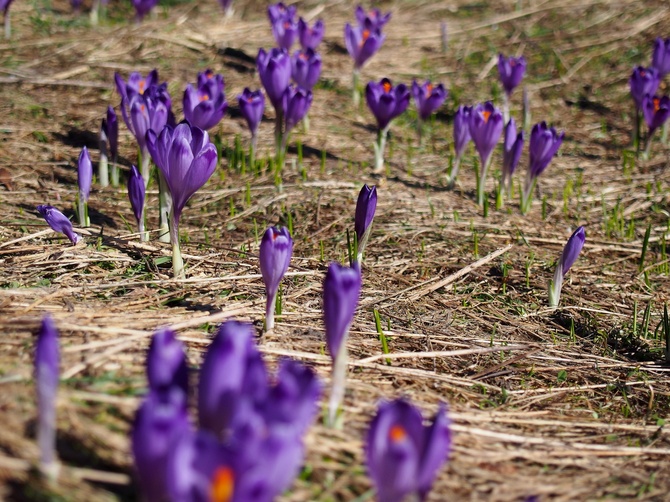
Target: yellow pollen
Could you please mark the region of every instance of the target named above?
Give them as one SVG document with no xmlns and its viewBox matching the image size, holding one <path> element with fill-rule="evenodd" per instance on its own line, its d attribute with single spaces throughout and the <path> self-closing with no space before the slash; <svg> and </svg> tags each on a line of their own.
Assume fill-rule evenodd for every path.
<svg viewBox="0 0 670 502">
<path fill-rule="evenodd" d="M 653 99 L 654 111 L 657 112 L 660 110 L 660 100 L 659 98 L 655 98 Z"/>
<path fill-rule="evenodd" d="M 399 425 L 394 425 L 389 432 L 389 438 L 393 443 L 397 443 L 403 440 L 407 437 L 407 433 L 403 427 Z"/>
<path fill-rule="evenodd" d="M 205 74 L 208 79 L 212 78 L 213 76 L 213 72 L 211 70 L 207 70 Z"/>
<path fill-rule="evenodd" d="M 299 58 L 303 60 L 307 60 L 308 58 L 306 54 L 301 52 L 299 55 Z"/>
<path fill-rule="evenodd" d="M 142 94 L 143 94 L 145 86 L 145 82 L 144 81 L 140 81 L 138 87 L 139 85 L 139 93 Z"/>
<path fill-rule="evenodd" d="M 229 502 L 232 500 L 234 492 L 234 472 L 228 467 L 220 467 L 215 471 L 211 487 L 211 502 Z"/>
<path fill-rule="evenodd" d="M 491 113 L 490 111 L 484 111 L 483 110 L 482 115 L 484 119 L 484 122 L 487 123 L 490 117 Z"/>
<path fill-rule="evenodd" d="M 389 93 L 391 91 L 392 87 L 391 83 L 389 81 L 385 81 L 384 83 L 383 81 L 383 88 L 385 93 Z"/>
<path fill-rule="evenodd" d="M 202 94 L 204 95 L 200 96 L 199 101 L 206 101 L 210 99 L 208 95 L 206 94 Z"/>
<path fill-rule="evenodd" d="M 433 87 L 433 85 L 431 84 L 427 84 L 426 89 L 426 97 L 430 97 L 432 93 Z"/>
</svg>

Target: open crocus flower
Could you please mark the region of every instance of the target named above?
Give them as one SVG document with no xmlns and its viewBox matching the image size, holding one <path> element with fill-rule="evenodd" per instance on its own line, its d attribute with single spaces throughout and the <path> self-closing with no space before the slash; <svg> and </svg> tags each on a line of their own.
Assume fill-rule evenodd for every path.
<svg viewBox="0 0 670 502">
<path fill-rule="evenodd" d="M 379 406 L 377 414 L 371 423 L 366 438 L 365 449 L 368 471 L 377 491 L 377 499 L 381 502 L 401 502 L 411 496 L 415 500 L 422 501 L 426 499 L 439 470 L 449 455 L 452 441 L 449 418 L 441 405 L 430 426 L 424 426 L 421 412 L 405 399 L 399 399 L 392 402 L 383 403 Z"/>
<path fill-rule="evenodd" d="M 298 21 L 298 35 L 300 44 L 303 51 L 310 49 L 315 50 L 322 41 L 325 31 L 325 27 L 322 20 L 319 18 L 311 28 L 301 16 Z"/>
<path fill-rule="evenodd" d="M 454 149 L 455 153 L 451 171 L 448 173 L 447 180 L 448 185 L 453 186 L 456 180 L 458 173 L 462 157 L 468 144 L 471 140 L 470 129 L 470 118 L 472 111 L 472 107 L 460 105 L 454 116 L 453 127 Z"/>
<path fill-rule="evenodd" d="M 11 26 L 10 21 L 9 8 L 13 0 L 0 0 L 0 9 L 3 13 L 4 29 L 4 33 L 5 39 L 10 39 L 11 35 Z"/>
<path fill-rule="evenodd" d="M 139 24 L 147 14 L 149 14 L 158 3 L 158 0 L 130 0 L 136 12 L 136 20 Z"/>
<path fill-rule="evenodd" d="M 116 88 L 122 99 L 133 93 L 140 94 L 144 94 L 145 90 L 154 85 L 158 85 L 158 73 L 155 68 L 144 77 L 138 72 L 132 72 L 129 76 L 127 81 L 124 81 L 119 73 L 115 73 L 114 77 Z"/>
<path fill-rule="evenodd" d="M 290 132 L 306 115 L 311 105 L 313 98 L 312 92 L 297 86 L 290 85 L 285 92 L 283 104 L 284 128 L 284 134 L 283 139 L 282 152 L 285 154 L 287 137 Z"/>
<path fill-rule="evenodd" d="M 184 268 L 179 246 L 179 221 L 183 210 L 187 202 L 195 192 L 201 188 L 211 176 L 216 168 L 218 158 L 216 147 L 210 142 L 207 132 L 199 128 L 184 122 L 175 127 L 165 126 L 158 137 L 152 129 L 147 132 L 147 145 L 153 159 L 163 175 L 172 199 L 170 211 L 170 239 L 173 246 L 173 273 L 175 278 L 184 276 Z"/>
<path fill-rule="evenodd" d="M 498 62 L 498 68 L 500 80 L 505 91 L 505 95 L 503 113 L 505 122 L 510 119 L 509 104 L 510 98 L 513 91 L 521 82 L 526 70 L 526 61 L 524 57 L 506 57 L 499 53 Z"/>
<path fill-rule="evenodd" d="M 79 187 L 78 198 L 78 211 L 79 223 L 81 227 L 86 227 L 90 226 L 90 220 L 88 214 L 88 201 L 92 183 L 93 171 L 92 164 L 87 147 L 83 147 L 78 159 L 78 183 Z"/>
<path fill-rule="evenodd" d="M 289 85 L 291 76 L 291 62 L 288 53 L 282 49 L 274 48 L 267 52 L 262 48 L 259 51 L 256 61 L 260 79 L 268 97 L 275 110 L 275 146 L 278 154 L 281 148 L 282 140 L 283 110 L 283 103 L 284 95 Z"/>
<path fill-rule="evenodd" d="M 653 96 L 658 88 L 659 84 L 659 76 L 657 70 L 651 67 L 649 68 L 639 66 L 634 68 L 634 69 L 629 80 L 630 91 L 633 98 L 638 109 L 642 108 L 644 97 L 648 94 Z"/>
<path fill-rule="evenodd" d="M 339 409 L 343 401 L 346 383 L 347 353 L 346 342 L 358 302 L 362 283 L 362 279 L 359 265 L 355 263 L 353 268 L 342 266 L 337 263 L 331 263 L 326 274 L 323 284 L 323 312 L 327 345 L 328 351 L 333 361 L 332 374 L 332 386 L 329 404 L 328 422 L 331 427 L 335 427 Z"/>
<path fill-rule="evenodd" d="M 272 5 L 268 7 L 268 17 L 270 21 L 274 38 L 279 48 L 289 51 L 295 40 L 298 34 L 298 27 L 294 18 L 296 11 L 296 6 L 287 7 L 284 3 L 280 3 Z"/>
<path fill-rule="evenodd" d="M 111 178 L 112 186 L 118 186 L 119 182 L 119 170 L 116 164 L 118 152 L 118 121 L 117 116 L 112 106 L 108 106 L 107 110 L 106 117 L 102 119 L 100 134 L 100 147 L 99 182 L 102 187 L 109 185 L 109 172 L 108 168 L 109 156 L 111 156 L 112 164 Z"/>
<path fill-rule="evenodd" d="M 664 78 L 670 71 L 670 38 L 665 39 L 658 37 L 654 43 L 652 58 L 652 67 L 657 71 L 660 78 Z"/>
<path fill-rule="evenodd" d="M 486 177 L 490 163 L 491 155 L 501 136 L 504 126 L 502 113 L 490 102 L 483 104 L 479 104 L 472 109 L 469 125 L 469 131 L 473 142 L 478 152 L 481 164 L 477 187 L 478 203 L 483 206 Z"/>
<path fill-rule="evenodd" d="M 293 241 L 287 228 L 270 227 L 266 230 L 261 241 L 259 252 L 260 267 L 262 276 L 266 291 L 266 320 L 265 327 L 267 331 L 272 330 L 274 326 L 274 317 L 277 295 L 280 283 L 288 268 L 291 259 L 293 247 Z"/>
<path fill-rule="evenodd" d="M 53 480 L 58 474 L 58 464 L 56 454 L 56 400 L 59 381 L 59 349 L 58 332 L 52 319 L 48 315 L 43 318 L 37 337 L 34 355 L 34 373 L 38 412 L 37 425 L 37 440 L 40 453 L 40 469 L 42 473 Z"/>
<path fill-rule="evenodd" d="M 300 51 L 296 51 L 291 58 L 292 69 L 291 76 L 295 83 L 306 90 L 312 90 L 321 75 L 322 61 L 321 56 L 312 49 L 307 49 Z"/>
<path fill-rule="evenodd" d="M 532 200 L 532 196 L 538 177 L 543 173 L 557 152 L 561 145 L 565 136 L 565 132 L 558 134 L 556 130 L 547 126 L 546 122 L 541 122 L 532 127 L 529 145 L 529 167 L 522 195 L 521 206 L 521 210 L 524 215 L 530 208 Z"/>
<path fill-rule="evenodd" d="M 416 105 L 419 118 L 423 121 L 425 121 L 442 106 L 447 96 L 447 92 L 441 83 L 435 86 L 430 81 L 426 81 L 422 84 L 418 84 L 415 79 L 412 84 L 412 95 Z"/>
<path fill-rule="evenodd" d="M 667 95 L 662 97 L 656 96 L 646 95 L 643 101 L 642 111 L 646 123 L 648 127 L 648 132 L 646 140 L 645 153 L 645 158 L 649 157 L 651 145 L 651 140 L 655 131 L 660 127 L 665 125 L 670 115 L 670 99 Z"/>
<path fill-rule="evenodd" d="M 64 234 L 74 246 L 82 239 L 81 236 L 74 232 L 71 221 L 60 211 L 54 207 L 49 205 L 40 205 L 36 207 L 40 214 L 54 231 Z"/>
<path fill-rule="evenodd" d="M 360 190 L 357 202 L 355 214 L 355 231 L 357 239 L 357 261 L 361 266 L 364 251 L 371 232 L 373 222 L 376 210 L 377 202 L 377 195 L 376 186 L 369 187 L 368 185 L 364 185 Z"/>
<path fill-rule="evenodd" d="M 390 11 L 383 15 L 379 9 L 373 9 L 366 11 L 362 6 L 358 5 L 355 11 L 355 16 L 357 21 L 360 26 L 370 29 L 382 29 L 386 23 L 390 20 L 392 15 Z"/>
<path fill-rule="evenodd" d="M 280 3 L 273 4 L 268 7 L 267 12 L 271 25 L 275 23 L 281 19 L 294 19 L 297 9 L 295 5 L 286 6 L 283 2 L 278 2 Z"/>
<path fill-rule="evenodd" d="M 143 178 L 135 165 L 131 165 L 131 169 L 127 184 L 129 200 L 137 223 L 141 241 L 144 242 L 149 239 L 145 230 L 144 217 L 145 195 L 146 190 Z"/>
<path fill-rule="evenodd" d="M 184 92 L 183 105 L 184 116 L 191 124 L 205 130 L 209 130 L 220 122 L 224 115 L 227 108 L 227 102 L 225 98 L 223 76 L 219 74 L 214 74 L 211 70 L 207 70 L 198 74 L 197 81 L 197 88 L 195 88 L 189 83 Z"/>
<path fill-rule="evenodd" d="M 524 141 L 524 133 L 522 129 L 517 133 L 516 125 L 514 119 L 510 118 L 505 128 L 503 159 L 501 186 L 507 188 L 508 193 L 511 193 L 512 177 L 518 164 L 522 152 Z"/>
<path fill-rule="evenodd" d="M 549 293 L 549 307 L 557 307 L 559 303 L 563 281 L 565 276 L 577 259 L 585 243 L 585 231 L 583 226 L 579 226 L 573 233 L 564 247 L 562 254 L 557 264 L 553 280 L 550 282 Z"/>
<path fill-rule="evenodd" d="M 359 26 L 353 26 L 348 23 L 345 26 L 345 44 L 348 52 L 354 62 L 354 71 L 358 73 L 364 65 L 381 47 L 385 39 L 385 34 L 378 30 L 370 29 Z"/>
<path fill-rule="evenodd" d="M 377 141 L 375 144 L 375 172 L 380 172 L 384 166 L 384 151 L 389 127 L 392 120 L 404 112 L 408 107 L 410 98 L 410 94 L 406 85 L 400 84 L 394 87 L 388 78 L 384 78 L 378 82 L 369 82 L 366 87 L 366 99 L 368 107 L 371 111 L 377 121 L 378 131 Z"/>
<path fill-rule="evenodd" d="M 263 116 L 265 105 L 265 99 L 263 94 L 260 90 L 252 91 L 248 88 L 245 88 L 242 94 L 238 96 L 238 101 L 240 112 L 247 124 L 251 134 L 251 147 L 250 162 L 253 167 L 255 161 L 255 155 L 257 140 L 257 131 Z"/>
</svg>

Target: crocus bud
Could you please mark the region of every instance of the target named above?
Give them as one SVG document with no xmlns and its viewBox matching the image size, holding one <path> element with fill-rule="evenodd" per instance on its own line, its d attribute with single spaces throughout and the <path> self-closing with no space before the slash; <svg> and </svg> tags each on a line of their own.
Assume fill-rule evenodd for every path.
<svg viewBox="0 0 670 502">
<path fill-rule="evenodd" d="M 262 119 L 265 103 L 264 96 L 260 90 L 252 91 L 248 88 L 245 88 L 242 94 L 238 96 L 238 101 L 241 115 L 242 115 L 246 122 L 253 137 L 254 136 Z"/>
<path fill-rule="evenodd" d="M 429 426 L 424 426 L 421 412 L 410 403 L 402 399 L 388 403 L 383 403 L 379 406 L 377 414 L 371 423 L 366 437 L 365 448 L 368 472 L 377 490 L 377 499 L 381 502 L 400 502 L 410 496 L 417 500 L 425 500 L 440 468 L 447 458 L 451 447 L 451 439 L 450 422 L 442 405 Z"/>
<path fill-rule="evenodd" d="M 319 79 L 321 72 L 322 63 L 321 56 L 312 49 L 307 49 L 302 51 L 296 51 L 291 58 L 292 68 L 292 78 L 296 85 L 307 90 L 312 90 Z"/>
<path fill-rule="evenodd" d="M 224 437 L 239 410 L 250 403 L 262 402 L 268 392 L 267 373 L 264 363 L 254 341 L 254 331 L 250 324 L 230 320 L 221 325 L 205 355 L 200 373 L 198 397 L 198 411 L 200 427 L 211 432 L 220 438 Z"/>
<path fill-rule="evenodd" d="M 362 6 L 358 5 L 355 10 L 355 15 L 358 25 L 365 28 L 374 30 L 381 29 L 390 21 L 392 14 L 389 12 L 383 15 L 379 9 L 371 9 L 366 11 Z"/>
<path fill-rule="evenodd" d="M 585 243 L 585 231 L 583 226 L 579 226 L 573 233 L 567 242 L 564 248 L 561 256 L 557 264 L 553 280 L 550 282 L 549 293 L 549 307 L 557 307 L 559 303 L 562 285 L 565 276 L 578 257 Z"/>
<path fill-rule="evenodd" d="M 58 468 L 56 453 L 56 401 L 59 378 L 59 349 L 58 332 L 52 319 L 48 315 L 43 318 L 37 337 L 34 356 L 34 373 L 38 412 L 37 427 L 37 440 L 40 452 L 40 468 L 43 474 L 53 479 L 57 476 Z"/>
<path fill-rule="evenodd" d="M 283 18 L 272 24 L 272 32 L 278 47 L 285 50 L 290 50 L 298 34 L 298 30 L 297 23 L 291 18 Z"/>
<path fill-rule="evenodd" d="M 146 360 L 146 372 L 150 391 L 159 392 L 164 392 L 174 387 L 179 389 L 188 396 L 188 370 L 184 348 L 184 344 L 176 338 L 174 331 L 167 329 L 159 329 L 152 337 Z"/>
<path fill-rule="evenodd" d="M 158 4 L 158 0 L 130 0 L 136 12 L 136 18 L 138 22 L 141 22 L 146 15 L 150 13 L 153 8 Z"/>
<path fill-rule="evenodd" d="M 309 49 L 315 50 L 321 42 L 324 36 L 325 28 L 323 21 L 319 18 L 311 28 L 308 24 L 301 16 L 298 21 L 298 33 L 299 41 L 303 51 Z"/>
<path fill-rule="evenodd" d="M 544 121 L 533 126 L 531 133 L 529 145 L 529 168 L 527 174 L 521 201 L 521 210 L 524 215 L 529 210 L 531 201 L 531 196 L 538 178 L 548 166 L 560 147 L 564 138 L 565 133 L 558 134 L 552 126 L 550 129 Z"/>
<path fill-rule="evenodd" d="M 386 129 L 392 120 L 404 112 L 408 108 L 410 97 L 409 89 L 402 83 L 394 87 L 389 78 L 384 78 L 378 82 L 369 82 L 366 87 L 366 101 L 369 108 L 377 121 L 378 129 L 382 130 Z"/>
<path fill-rule="evenodd" d="M 282 2 L 278 2 L 278 3 L 270 5 L 267 10 L 268 17 L 271 24 L 275 24 L 278 20 L 283 19 L 294 19 L 296 12 L 296 6 L 294 5 L 287 6 Z"/>
<path fill-rule="evenodd" d="M 112 159 L 116 158 L 118 154 L 118 123 L 117 116 L 112 106 L 108 106 L 106 117 L 102 121 L 101 129 L 104 133 L 106 139 L 109 144 L 109 149 Z"/>
<path fill-rule="evenodd" d="M 131 165 L 131 169 L 127 184 L 129 198 L 134 215 L 140 229 L 142 241 L 144 239 L 144 219 L 145 187 L 144 181 L 139 171 L 135 165 Z"/>
<path fill-rule="evenodd" d="M 87 202 L 89 197 L 92 183 L 93 171 L 91 159 L 87 147 L 83 147 L 78 159 L 78 174 L 79 196 L 83 202 Z"/>
<path fill-rule="evenodd" d="M 640 66 L 634 67 L 634 69 L 629 80 L 630 91 L 638 110 L 642 108 L 644 97 L 648 94 L 653 96 L 657 91 L 659 84 L 659 76 L 657 70 L 653 68 L 647 68 Z"/>
<path fill-rule="evenodd" d="M 659 37 L 655 40 L 652 57 L 652 66 L 658 73 L 661 79 L 665 77 L 670 71 L 670 38 L 664 39 Z"/>
<path fill-rule="evenodd" d="M 276 111 L 281 110 L 283 97 L 285 92 L 288 87 L 291 75 L 291 62 L 288 53 L 284 50 L 277 48 L 273 48 L 267 53 L 262 47 L 259 51 L 256 61 L 260 79 L 263 86 L 269 99 Z"/>
<path fill-rule="evenodd" d="M 472 107 L 460 105 L 454 116 L 453 129 L 455 156 L 459 159 L 461 158 L 469 141 L 471 140 L 470 129 L 470 116 L 472 112 Z"/>
<path fill-rule="evenodd" d="M 375 215 L 377 203 L 377 195 L 376 186 L 369 187 L 365 184 L 360 190 L 357 202 L 355 214 L 355 231 L 357 238 L 357 260 L 360 265 L 362 262 L 362 256 L 371 232 L 373 219 Z"/>
<path fill-rule="evenodd" d="M 304 119 L 312 103 L 313 97 L 312 92 L 296 86 L 290 85 L 285 92 L 283 102 L 283 112 L 285 127 L 285 133 L 289 132 L 299 123 Z"/>
<path fill-rule="evenodd" d="M 524 139 L 524 132 L 521 130 L 517 133 L 516 125 L 514 119 L 510 118 L 505 128 L 502 174 L 502 185 L 511 188 L 511 181 L 514 173 L 519 162 L 523 147 Z"/>
<path fill-rule="evenodd" d="M 662 97 L 658 96 L 646 95 L 643 100 L 642 110 L 649 132 L 648 136 L 651 137 L 655 131 L 667 121 L 670 115 L 670 99 L 667 95 Z"/>
<path fill-rule="evenodd" d="M 291 259 L 293 247 L 293 241 L 287 228 L 269 227 L 264 234 L 260 245 L 259 254 L 260 267 L 263 280 L 265 285 L 267 301 L 266 306 L 266 330 L 272 330 L 274 326 L 274 314 L 278 290 L 280 283 L 288 268 Z"/>
<path fill-rule="evenodd" d="M 412 86 L 412 96 L 415 102 L 420 120 L 425 121 L 442 106 L 447 96 L 447 92 L 441 83 L 435 86 L 429 81 L 426 81 L 422 84 L 418 84 L 414 79 Z"/>
<path fill-rule="evenodd" d="M 211 129 L 219 123 L 223 117 L 227 108 L 227 102 L 225 98 L 223 76 L 219 74 L 215 75 L 211 70 L 207 70 L 198 74 L 197 83 L 197 88 L 195 88 L 189 83 L 184 92 L 183 105 L 184 116 L 191 124 L 205 130 Z"/>
<path fill-rule="evenodd" d="M 501 82 L 507 95 L 510 96 L 515 88 L 521 83 L 526 70 L 526 61 L 524 57 L 506 57 L 499 53 L 498 62 L 498 69 Z"/>
<path fill-rule="evenodd" d="M 181 437 L 189 434 L 190 428 L 187 411 L 186 395 L 179 389 L 174 387 L 163 392 L 151 391 L 145 398 L 142 404 L 137 410 L 131 433 L 131 446 L 138 482 L 145 499 L 149 502 L 162 502 L 166 500 L 167 490 L 166 462 L 170 447 Z"/>
<path fill-rule="evenodd" d="M 348 52 L 354 62 L 354 67 L 356 71 L 360 70 L 365 64 L 381 47 L 385 39 L 385 35 L 378 29 L 365 28 L 361 26 L 356 26 L 346 23 L 344 32 L 345 44 Z"/>
<path fill-rule="evenodd" d="M 171 99 L 168 93 L 166 84 L 148 86 L 141 94 L 131 91 L 127 85 L 128 96 L 122 100 L 121 108 L 123 119 L 130 131 L 136 139 L 143 155 L 147 154 L 146 145 L 146 134 L 151 128 L 157 135 L 168 122 L 171 109 Z M 145 178 L 145 185 L 148 181 L 148 173 L 142 173 Z"/>
<path fill-rule="evenodd" d="M 81 239 L 81 236 L 77 234 L 73 231 L 72 223 L 64 214 L 54 207 L 49 205 L 40 205 L 36 207 L 40 214 L 54 231 L 65 234 L 73 245 L 78 243 Z"/>
</svg>

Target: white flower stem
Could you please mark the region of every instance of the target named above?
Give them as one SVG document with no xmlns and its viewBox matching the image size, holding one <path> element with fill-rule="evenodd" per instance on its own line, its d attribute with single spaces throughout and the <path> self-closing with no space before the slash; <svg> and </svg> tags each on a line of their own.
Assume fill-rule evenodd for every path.
<svg viewBox="0 0 670 502">
<path fill-rule="evenodd" d="M 170 222 L 169 237 L 172 243 L 172 248 L 173 254 L 172 258 L 173 278 L 182 278 L 185 276 L 183 259 L 181 254 L 179 242 L 179 233 L 178 222 L 171 210 L 170 215 Z"/>
<path fill-rule="evenodd" d="M 277 291 L 273 295 L 268 294 L 266 302 L 266 314 L 265 331 L 268 332 L 274 330 L 275 318 L 275 312 L 277 296 Z"/>
<path fill-rule="evenodd" d="M 360 104 L 359 82 L 360 78 L 360 74 L 358 69 L 354 69 L 352 76 L 352 83 L 353 87 L 352 92 L 352 99 L 354 108 L 358 108 Z"/>
<path fill-rule="evenodd" d="M 110 175 L 111 179 L 111 183 L 113 187 L 118 187 L 119 185 L 119 170 L 116 157 L 115 157 L 112 162 L 111 169 L 111 173 Z"/>
<path fill-rule="evenodd" d="M 537 177 L 533 178 L 529 172 L 527 176 L 524 188 L 521 194 L 521 203 L 520 205 L 521 213 L 525 215 L 529 210 L 532 203 L 532 196 L 537 181 Z"/>
<path fill-rule="evenodd" d="M 331 383 L 331 393 L 329 402 L 328 419 L 327 425 L 331 428 L 339 428 L 338 419 L 338 412 L 340 411 L 344 398 L 346 386 L 347 361 L 348 355 L 346 345 L 347 334 L 346 333 L 342 340 L 340 347 L 333 363 Z"/>
<path fill-rule="evenodd" d="M 378 130 L 377 141 L 373 144 L 374 148 L 375 156 L 375 167 L 373 172 L 378 173 L 382 172 L 384 168 L 384 154 L 386 143 L 388 131 L 388 125 L 386 128 Z"/>
<path fill-rule="evenodd" d="M 4 31 L 5 39 L 10 39 L 11 37 L 11 33 L 10 16 L 9 9 L 7 8 L 4 13 Z"/>
<path fill-rule="evenodd" d="M 109 184 L 109 177 L 108 158 L 106 150 L 101 141 L 100 158 L 98 169 L 98 180 L 101 187 L 107 187 Z"/>
<path fill-rule="evenodd" d="M 485 185 L 487 172 L 489 167 L 492 155 L 490 153 L 487 158 L 482 160 L 482 166 L 478 180 L 477 190 L 478 204 L 482 207 L 484 203 L 485 189 Z"/>
</svg>

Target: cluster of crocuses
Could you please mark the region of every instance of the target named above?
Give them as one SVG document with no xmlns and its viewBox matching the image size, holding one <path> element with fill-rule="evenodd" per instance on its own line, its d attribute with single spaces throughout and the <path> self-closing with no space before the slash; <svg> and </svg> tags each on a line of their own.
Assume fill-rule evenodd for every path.
<svg viewBox="0 0 670 502">
<path fill-rule="evenodd" d="M 505 92 L 505 111 L 501 112 L 491 101 L 471 107 L 467 106 L 460 106 L 455 114 L 453 124 L 453 134 L 455 155 L 447 180 L 452 186 L 456 179 L 461 161 L 469 141 L 473 142 L 481 163 L 477 175 L 477 200 L 480 205 L 485 204 L 485 184 L 493 153 L 504 131 L 503 158 L 499 188 L 500 197 L 505 191 L 511 196 L 512 178 L 520 159 L 524 142 L 524 132 L 517 129 L 514 118 L 510 116 L 505 125 L 504 115 L 509 114 L 509 104 L 512 93 L 522 80 L 526 69 L 526 63 L 523 57 L 506 57 L 500 54 L 498 61 L 499 76 Z M 548 166 L 560 147 L 564 138 L 564 133 L 559 133 L 544 122 L 532 126 L 529 144 L 529 160 L 527 174 L 521 196 L 520 208 L 522 213 L 527 213 L 532 202 L 532 195 L 539 177 Z"/>
<path fill-rule="evenodd" d="M 648 159 L 650 152 L 652 139 L 655 132 L 663 126 L 663 143 L 667 139 L 667 122 L 670 115 L 670 98 L 666 95 L 661 96 L 657 94 L 661 82 L 670 72 L 670 39 L 657 38 L 654 44 L 651 63 L 650 67 L 636 66 L 629 79 L 630 91 L 635 104 L 633 142 L 637 150 L 640 144 L 640 125 L 643 117 L 647 127 L 647 135 L 645 141 L 644 155 Z"/>
</svg>

